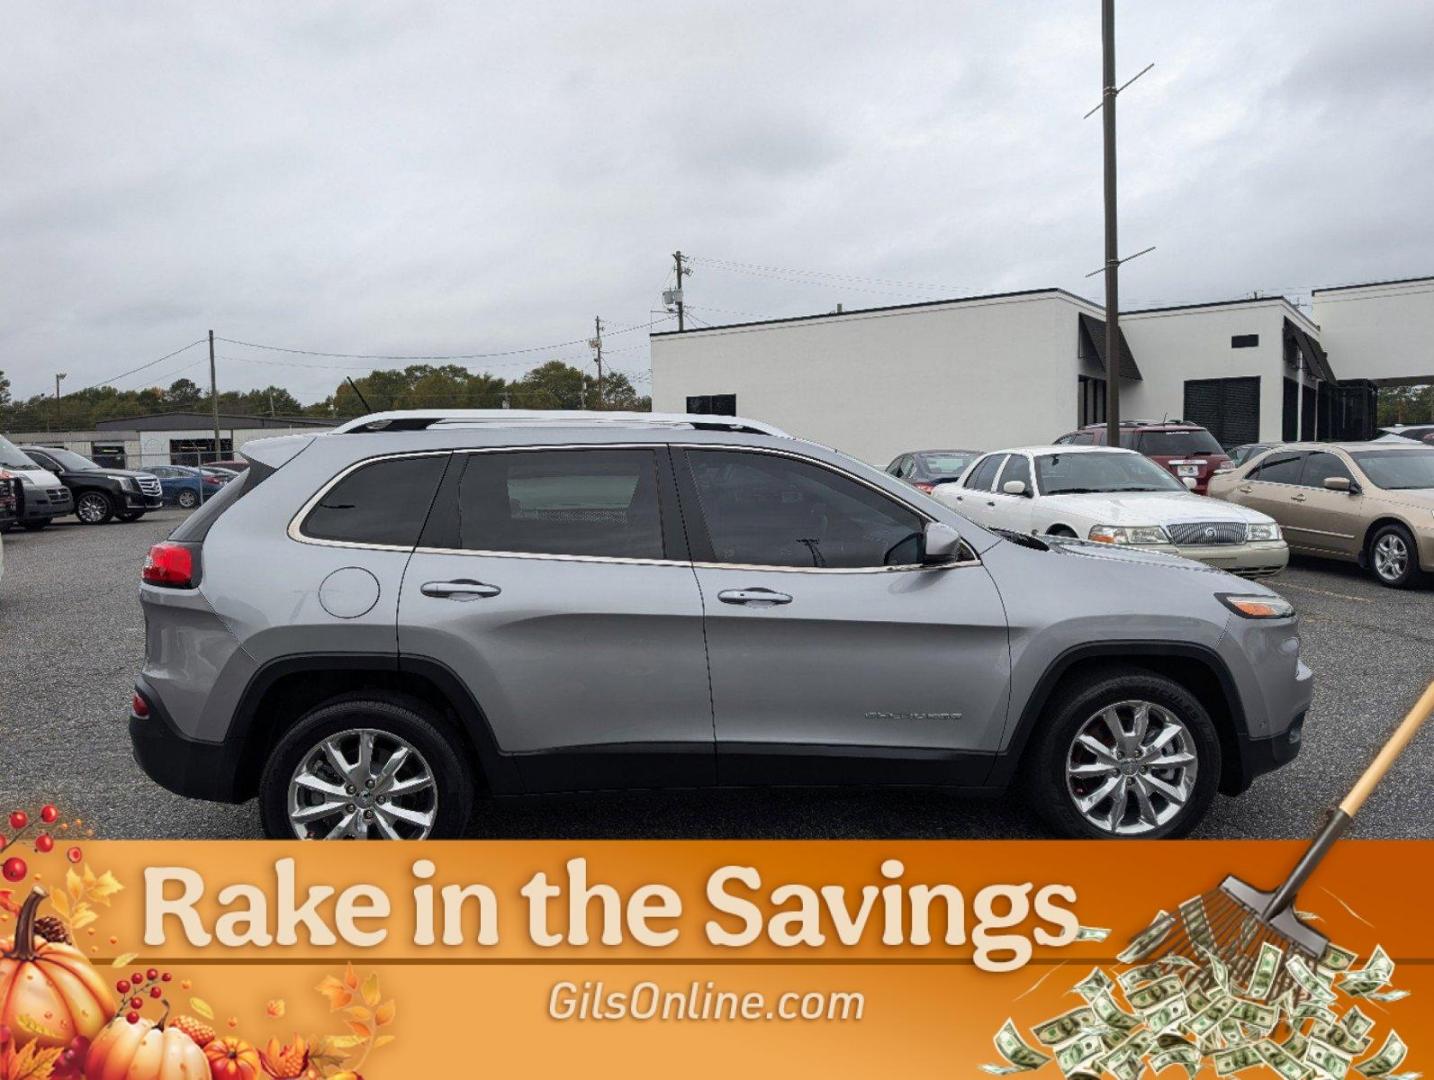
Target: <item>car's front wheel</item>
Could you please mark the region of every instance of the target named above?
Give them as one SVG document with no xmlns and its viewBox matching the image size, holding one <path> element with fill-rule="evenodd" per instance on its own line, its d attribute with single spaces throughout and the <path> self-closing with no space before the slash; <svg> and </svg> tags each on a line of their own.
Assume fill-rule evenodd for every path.
<svg viewBox="0 0 1434 1080">
<path fill-rule="evenodd" d="M 1379 528 L 1369 539 L 1368 561 L 1379 583 L 1394 588 L 1408 588 L 1414 585 L 1421 576 L 1418 564 L 1418 549 L 1411 533 L 1402 524 L 1390 523 Z"/>
<path fill-rule="evenodd" d="M 102 492 L 92 491 L 80 494 L 75 504 L 75 513 L 79 520 L 85 525 L 97 525 L 107 523 L 115 514 L 114 506 L 109 496 Z"/>
<path fill-rule="evenodd" d="M 462 836 L 472 810 L 475 785 L 467 751 L 447 726 L 426 713 L 418 703 L 385 695 L 359 694 L 325 703 L 303 716 L 275 747 L 264 770 L 260 791 L 261 813 L 265 835 L 277 839 L 404 839 L 453 838 Z"/>
<path fill-rule="evenodd" d="M 1165 838 L 1187 835 L 1203 817 L 1216 794 L 1221 766 L 1220 740 L 1212 720 L 1198 699 L 1176 681 L 1142 668 L 1104 669 L 1063 685 L 1047 709 L 1026 760 L 1027 788 L 1037 810 L 1061 835 L 1077 838 Z"/>
<path fill-rule="evenodd" d="M 179 507 L 186 510 L 193 509 L 200 502 L 198 493 L 191 489 L 186 488 L 179 491 L 176 497 L 176 500 Z"/>
</svg>

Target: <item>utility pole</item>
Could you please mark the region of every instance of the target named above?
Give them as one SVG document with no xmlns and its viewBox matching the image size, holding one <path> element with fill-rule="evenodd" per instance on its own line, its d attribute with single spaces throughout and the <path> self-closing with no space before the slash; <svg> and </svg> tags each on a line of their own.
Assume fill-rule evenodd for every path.
<svg viewBox="0 0 1434 1080">
<path fill-rule="evenodd" d="M 1120 447 L 1119 404 L 1121 358 L 1118 318 L 1118 275 L 1120 260 L 1118 255 L 1117 234 L 1116 88 L 1114 0 L 1102 0 L 1103 106 L 1104 202 L 1105 288 L 1105 348 L 1107 387 L 1107 442 L 1110 447 Z"/>
<path fill-rule="evenodd" d="M 684 258 L 683 253 L 679 250 L 674 253 L 676 275 L 675 286 L 675 302 L 679 333 L 685 329 L 683 289 L 683 276 L 691 276 L 692 270 L 684 266 Z"/>
<path fill-rule="evenodd" d="M 213 429 L 213 462 L 221 459 L 220 425 L 215 356 L 214 333 L 212 329 L 208 333 L 209 359 Z"/>
<path fill-rule="evenodd" d="M 67 373 L 55 373 L 55 397 L 57 401 L 61 398 L 61 391 L 60 387 L 61 381 L 67 377 Z"/>
<path fill-rule="evenodd" d="M 600 316 L 595 316 L 595 335 L 589 342 L 590 347 L 594 350 L 597 373 L 597 407 L 601 410 L 605 405 L 602 347 L 602 335 L 603 325 Z"/>
</svg>

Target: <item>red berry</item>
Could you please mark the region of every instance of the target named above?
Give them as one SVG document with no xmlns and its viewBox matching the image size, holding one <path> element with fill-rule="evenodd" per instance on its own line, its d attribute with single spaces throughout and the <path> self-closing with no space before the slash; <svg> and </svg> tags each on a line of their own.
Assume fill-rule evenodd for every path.
<svg viewBox="0 0 1434 1080">
<path fill-rule="evenodd" d="M 144 1002 L 142 997 L 137 996 L 131 998 L 129 1002 L 131 1009 L 139 1009 L 143 1007 Z"/>
<path fill-rule="evenodd" d="M 79 863 L 83 856 L 80 847 L 75 846 L 68 849 L 66 853 L 67 860 L 73 863 Z"/>
<path fill-rule="evenodd" d="M 29 821 L 28 815 L 24 811 L 16 810 L 11 813 L 9 817 L 11 828 L 17 831 L 26 827 Z"/>
<path fill-rule="evenodd" d="M 149 981 L 153 981 L 159 978 L 159 971 L 155 968 L 149 968 L 146 973 L 146 979 Z"/>
<path fill-rule="evenodd" d="M 131 1011 L 126 1014 L 126 1021 L 131 1024 L 137 1024 L 140 1018 L 139 1012 Z"/>
<path fill-rule="evenodd" d="M 34 845 L 37 852 L 44 853 L 50 852 L 54 846 L 54 841 L 52 837 L 47 834 L 42 833 L 37 836 Z"/>
<path fill-rule="evenodd" d="M 124 995 L 128 993 L 130 989 L 130 984 L 128 980 L 124 979 L 120 979 L 116 984 L 116 989 L 119 994 Z"/>
<path fill-rule="evenodd" d="M 142 973 L 137 971 L 131 975 L 130 979 L 131 983 L 137 987 L 143 982 L 143 977 Z"/>
<path fill-rule="evenodd" d="M 58 817 L 58 809 L 52 804 L 48 804 L 41 808 L 40 816 L 42 821 L 47 824 L 55 822 Z"/>
<path fill-rule="evenodd" d="M 172 974 L 169 972 L 164 972 L 161 977 L 161 981 L 166 982 L 170 982 L 172 979 Z"/>
<path fill-rule="evenodd" d="M 159 999 L 163 993 L 162 988 L 158 986 L 151 987 L 150 994 L 151 998 Z"/>
<path fill-rule="evenodd" d="M 22 858 L 15 856 L 5 860 L 0 870 L 5 879 L 13 883 L 21 881 L 26 875 L 28 871 L 27 863 Z"/>
</svg>

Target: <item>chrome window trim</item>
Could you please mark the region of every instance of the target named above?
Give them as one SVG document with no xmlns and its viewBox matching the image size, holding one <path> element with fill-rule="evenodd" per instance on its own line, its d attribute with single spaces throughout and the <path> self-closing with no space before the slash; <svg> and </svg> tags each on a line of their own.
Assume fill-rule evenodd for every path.
<svg viewBox="0 0 1434 1080">
<path fill-rule="evenodd" d="M 946 570 L 981 565 L 980 557 L 963 537 L 962 548 L 971 556 L 945 563 L 842 568 L 768 565 L 639 558 L 395 545 L 356 541 L 340 541 L 307 536 L 301 526 L 315 507 L 332 488 L 357 469 L 384 461 L 414 457 L 559 450 L 638 449 L 654 452 L 663 447 L 746 452 L 793 458 L 830 471 L 865 486 L 912 512 L 928 524 L 938 520 L 929 513 L 872 482 L 811 456 L 784 449 L 715 443 L 636 442 L 632 443 L 569 443 L 408 451 L 375 455 L 352 463 L 329 479 L 291 518 L 286 533 L 291 540 L 313 546 L 434 555 L 448 555 L 630 565 L 690 567 L 696 569 L 722 569 L 792 573 L 843 574 L 884 574 L 898 572 Z"/>
</svg>

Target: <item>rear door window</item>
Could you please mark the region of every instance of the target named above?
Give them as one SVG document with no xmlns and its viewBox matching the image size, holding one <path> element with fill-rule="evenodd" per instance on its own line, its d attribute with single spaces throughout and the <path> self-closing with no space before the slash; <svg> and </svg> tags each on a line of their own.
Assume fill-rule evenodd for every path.
<svg viewBox="0 0 1434 1080">
<path fill-rule="evenodd" d="M 302 524 L 302 535 L 313 539 L 364 545 L 412 548 L 416 544 L 449 456 L 445 453 L 384 459 L 365 464 L 347 474 L 325 492 Z M 225 491 L 240 486 L 233 481 L 209 502 L 210 507 L 221 500 Z"/>
<path fill-rule="evenodd" d="M 644 449 L 585 449 L 481 453 L 467 455 L 457 489 L 457 546 L 467 550 L 501 553 L 664 560 L 656 452 Z"/>
<path fill-rule="evenodd" d="M 962 486 L 971 490 L 990 491 L 996 476 L 1006 456 L 1002 454 L 992 454 L 982 459 L 972 471 Z"/>
<path fill-rule="evenodd" d="M 1292 484 L 1299 483 L 1304 454 L 1300 453 L 1276 454 L 1264 458 L 1259 466 L 1253 470 L 1248 479 L 1269 483 Z"/>
<path fill-rule="evenodd" d="M 1032 479 L 1029 459 L 1023 454 L 1011 454 L 1007 460 L 1007 464 L 1001 474 L 1000 483 L 1003 490 L 1005 484 L 1012 481 L 1023 481 L 1027 493 L 1032 492 Z"/>
</svg>

